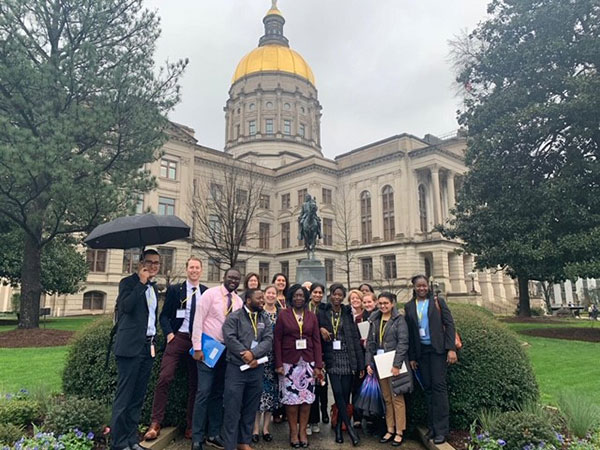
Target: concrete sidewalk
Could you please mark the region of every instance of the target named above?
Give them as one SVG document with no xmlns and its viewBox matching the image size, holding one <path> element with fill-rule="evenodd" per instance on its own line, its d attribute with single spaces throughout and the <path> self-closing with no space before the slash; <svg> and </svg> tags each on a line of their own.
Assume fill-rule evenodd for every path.
<svg viewBox="0 0 600 450">
<path fill-rule="evenodd" d="M 309 436 L 309 449 L 316 450 L 338 450 L 344 448 L 353 448 L 347 433 L 344 433 L 344 444 L 336 444 L 334 438 L 334 432 L 330 425 L 321 424 L 321 432 Z M 265 442 L 261 439 L 257 444 L 251 444 L 253 448 L 258 450 L 269 449 L 286 449 L 290 448 L 288 437 L 288 424 L 285 422 L 280 424 L 272 424 L 271 429 L 271 433 L 274 439 L 269 443 Z M 368 449 L 390 449 L 395 448 L 388 444 L 379 444 L 379 438 L 372 436 L 367 436 L 363 430 L 357 430 L 361 439 L 361 443 L 359 448 Z M 165 450 L 188 450 L 192 447 L 190 440 L 179 439 L 167 446 Z M 399 449 L 406 450 L 424 450 L 425 448 L 421 443 L 413 440 L 406 440 Z M 212 449 L 212 447 L 205 445 L 203 449 L 208 450 Z"/>
</svg>

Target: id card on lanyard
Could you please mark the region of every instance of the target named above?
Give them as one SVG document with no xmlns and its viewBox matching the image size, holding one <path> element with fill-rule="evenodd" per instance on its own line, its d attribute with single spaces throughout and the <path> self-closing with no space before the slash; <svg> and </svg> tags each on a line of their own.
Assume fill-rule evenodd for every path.
<svg viewBox="0 0 600 450">
<path fill-rule="evenodd" d="M 341 318 L 341 310 L 337 318 L 337 321 L 334 317 L 334 314 L 332 310 L 332 327 L 334 335 L 333 346 L 333 350 L 338 350 L 336 351 L 342 350 L 341 342 L 342 341 L 338 339 L 338 334 Z"/>
<path fill-rule="evenodd" d="M 423 339 L 426 335 L 426 329 L 421 326 L 423 315 L 425 311 L 425 306 L 426 306 L 428 302 L 427 301 L 423 301 L 421 302 L 417 301 L 417 314 L 419 322 L 419 336 Z M 420 303 L 421 305 L 418 304 Z"/>
<path fill-rule="evenodd" d="M 303 350 L 307 349 L 307 341 L 303 336 L 303 327 L 304 311 L 300 317 L 299 319 L 294 310 L 292 312 L 297 323 L 299 328 L 300 337 L 301 338 L 296 340 L 296 350 Z"/>
</svg>

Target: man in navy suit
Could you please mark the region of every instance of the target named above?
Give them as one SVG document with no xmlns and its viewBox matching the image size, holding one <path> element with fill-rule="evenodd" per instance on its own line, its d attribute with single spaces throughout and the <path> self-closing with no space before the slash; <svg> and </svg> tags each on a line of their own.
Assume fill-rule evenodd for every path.
<svg viewBox="0 0 600 450">
<path fill-rule="evenodd" d="M 153 280 L 159 271 L 160 257 L 157 251 L 149 249 L 143 252 L 137 272 L 121 280 L 117 302 L 117 320 L 114 352 L 116 359 L 118 374 L 116 393 L 113 405 L 111 422 L 112 450 L 140 450 L 145 448 L 139 445 L 137 431 L 142 406 L 155 355 L 155 341 L 158 291 Z"/>
<path fill-rule="evenodd" d="M 160 324 L 167 342 L 161 363 L 159 378 L 154 394 L 151 423 L 144 437 L 145 440 L 152 440 L 158 437 L 164 417 L 168 396 L 169 385 L 173 381 L 178 364 L 183 358 L 187 366 L 188 390 L 186 438 L 191 439 L 192 421 L 192 415 L 195 398 L 197 382 L 197 376 L 196 363 L 188 352 L 192 348 L 191 335 L 191 330 L 196 309 L 196 303 L 207 287 L 199 283 L 202 272 L 202 261 L 196 257 L 190 257 L 186 263 L 187 280 L 182 283 L 170 286 L 167 290 L 165 303 L 160 315 Z"/>
</svg>

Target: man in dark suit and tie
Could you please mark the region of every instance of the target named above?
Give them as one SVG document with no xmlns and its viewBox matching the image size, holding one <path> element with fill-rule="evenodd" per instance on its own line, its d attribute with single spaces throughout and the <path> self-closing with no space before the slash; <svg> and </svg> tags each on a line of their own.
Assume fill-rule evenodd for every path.
<svg viewBox="0 0 600 450">
<path fill-rule="evenodd" d="M 223 429 L 224 450 L 251 450 L 250 444 L 255 416 L 258 409 L 263 386 L 263 381 L 264 366 L 258 364 L 258 360 L 266 356 L 272 351 L 273 343 L 273 329 L 270 318 L 263 312 L 264 300 L 263 291 L 250 289 L 245 292 L 245 300 L 244 307 L 230 314 L 223 325 L 223 334 L 227 352 L 226 356 L 227 364 L 225 379 L 224 404 L 224 414 L 226 418 Z M 244 371 L 241 370 L 242 366 L 247 366 Z"/>
<path fill-rule="evenodd" d="M 151 423 L 144 437 L 145 440 L 152 440 L 158 437 L 164 417 L 168 396 L 169 387 L 175 376 L 175 372 L 180 361 L 184 359 L 187 367 L 188 381 L 187 421 L 185 437 L 191 440 L 192 428 L 192 414 L 196 392 L 197 380 L 196 363 L 188 351 L 192 348 L 191 331 L 196 309 L 196 303 L 207 287 L 199 283 L 202 272 L 202 261 L 196 257 L 190 257 L 186 263 L 187 280 L 182 283 L 170 286 L 167 290 L 165 303 L 162 309 L 159 320 L 161 327 L 166 338 L 166 347 L 162 358 L 159 377 L 154 394 Z"/>
<path fill-rule="evenodd" d="M 117 302 L 117 324 L 114 350 L 118 372 L 116 395 L 113 403 L 111 423 L 112 450 L 141 450 L 137 434 L 138 425 L 142 406 L 155 355 L 155 341 L 158 291 L 153 281 L 159 270 L 160 257 L 157 251 L 149 249 L 142 253 L 137 272 L 121 280 Z"/>
</svg>

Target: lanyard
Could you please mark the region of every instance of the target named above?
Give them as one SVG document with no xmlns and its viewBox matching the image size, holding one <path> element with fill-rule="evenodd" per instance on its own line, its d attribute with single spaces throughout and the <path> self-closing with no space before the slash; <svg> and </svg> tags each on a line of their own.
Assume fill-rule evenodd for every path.
<svg viewBox="0 0 600 450">
<path fill-rule="evenodd" d="M 423 316 L 423 314 L 425 310 L 425 306 L 428 300 L 420 301 L 417 300 L 417 313 L 419 321 L 419 325 L 421 323 Z"/>
<path fill-rule="evenodd" d="M 383 338 L 385 331 L 386 328 L 389 321 L 385 321 L 385 326 L 383 318 L 381 318 L 379 330 L 379 344 L 382 345 L 383 343 Z"/>
<path fill-rule="evenodd" d="M 198 289 L 196 286 L 192 287 L 192 294 L 184 299 L 180 301 L 180 308 L 182 308 L 184 304 L 186 304 L 188 300 L 190 300 L 193 295 L 197 293 Z"/>
<path fill-rule="evenodd" d="M 302 314 L 299 319 L 294 310 L 292 312 L 297 323 L 299 328 L 300 335 L 300 339 L 302 339 L 303 331 L 303 325 L 304 311 Z"/>
<path fill-rule="evenodd" d="M 335 339 L 337 340 L 339 327 L 341 319 L 341 310 L 337 318 L 337 321 L 336 321 L 334 316 L 334 312 L 332 310 L 332 317 L 331 322 L 332 320 L 332 326 L 334 334 Z"/>
<path fill-rule="evenodd" d="M 281 309 L 286 309 L 286 305 L 282 303 L 280 299 L 278 297 L 277 301 L 280 306 Z M 285 299 L 284 300 L 285 302 Z"/>
<path fill-rule="evenodd" d="M 255 312 L 249 312 L 249 317 L 254 331 L 255 337 L 255 339 L 258 339 L 258 328 L 257 326 L 258 322 L 258 318 Z"/>
<path fill-rule="evenodd" d="M 308 306 L 309 306 L 309 311 L 311 312 L 315 312 L 316 308 L 316 305 L 311 301 Z"/>
</svg>

